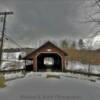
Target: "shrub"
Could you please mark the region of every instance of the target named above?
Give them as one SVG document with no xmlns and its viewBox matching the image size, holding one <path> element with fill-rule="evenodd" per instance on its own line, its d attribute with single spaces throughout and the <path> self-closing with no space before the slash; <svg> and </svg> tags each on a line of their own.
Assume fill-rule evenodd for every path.
<svg viewBox="0 0 100 100">
<path fill-rule="evenodd" d="M 3 74 L 0 74 L 0 88 L 6 87 L 5 86 L 5 78 Z"/>
</svg>

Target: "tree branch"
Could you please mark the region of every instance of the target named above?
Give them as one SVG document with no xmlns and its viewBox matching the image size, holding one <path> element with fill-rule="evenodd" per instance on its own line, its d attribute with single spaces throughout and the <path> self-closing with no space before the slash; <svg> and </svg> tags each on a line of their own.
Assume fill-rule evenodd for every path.
<svg viewBox="0 0 100 100">
<path fill-rule="evenodd" d="M 95 0 L 95 4 L 100 8 L 100 3 L 99 5 L 100 1 L 100 0 Z"/>
</svg>

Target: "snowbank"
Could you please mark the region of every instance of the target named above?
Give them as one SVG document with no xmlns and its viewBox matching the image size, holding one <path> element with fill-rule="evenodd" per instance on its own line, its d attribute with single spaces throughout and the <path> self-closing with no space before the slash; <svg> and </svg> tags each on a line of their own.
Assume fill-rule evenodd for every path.
<svg viewBox="0 0 100 100">
<path fill-rule="evenodd" d="M 11 80 L 13 80 L 19 78 L 23 78 L 24 76 L 25 75 L 21 72 L 17 73 L 13 73 L 5 74 L 4 76 L 6 81 Z"/>
</svg>

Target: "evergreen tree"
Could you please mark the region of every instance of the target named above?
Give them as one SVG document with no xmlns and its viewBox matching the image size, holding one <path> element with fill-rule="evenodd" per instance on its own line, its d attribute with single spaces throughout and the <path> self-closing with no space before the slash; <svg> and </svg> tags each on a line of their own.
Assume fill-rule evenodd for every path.
<svg viewBox="0 0 100 100">
<path fill-rule="evenodd" d="M 68 47 L 68 44 L 66 40 L 62 40 L 61 43 L 61 48 L 65 49 L 66 48 Z"/>
<path fill-rule="evenodd" d="M 79 42 L 79 47 L 82 48 L 84 47 L 84 44 L 82 39 L 80 39 Z"/>
</svg>

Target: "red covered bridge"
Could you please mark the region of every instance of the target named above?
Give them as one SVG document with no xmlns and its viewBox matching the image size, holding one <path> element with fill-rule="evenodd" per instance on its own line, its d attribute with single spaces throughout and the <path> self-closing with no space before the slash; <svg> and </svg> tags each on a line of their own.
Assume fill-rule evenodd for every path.
<svg viewBox="0 0 100 100">
<path fill-rule="evenodd" d="M 36 71 L 47 71 L 49 69 L 52 71 L 64 71 L 65 67 L 67 67 L 68 60 L 67 59 L 67 55 L 68 57 L 67 53 L 66 53 L 58 47 L 49 41 L 47 42 L 37 49 L 31 53 L 27 55 L 23 58 L 25 61 L 25 65 L 26 65 L 25 67 L 27 71 L 33 71 L 31 70 Z M 28 64 L 27 64 L 28 62 L 32 62 Z"/>
</svg>

